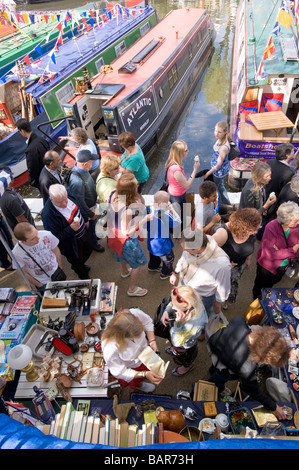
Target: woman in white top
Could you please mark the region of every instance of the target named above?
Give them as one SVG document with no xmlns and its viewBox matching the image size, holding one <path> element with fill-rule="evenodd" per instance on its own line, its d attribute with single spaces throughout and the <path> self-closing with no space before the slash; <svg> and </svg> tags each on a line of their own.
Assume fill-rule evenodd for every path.
<svg viewBox="0 0 299 470">
<path fill-rule="evenodd" d="M 119 382 L 122 387 L 128 386 L 133 390 L 137 389 L 146 392 L 153 392 L 156 386 L 161 382 L 162 378 L 149 370 L 142 364 L 138 357 L 145 348 L 149 345 L 156 353 L 158 350 L 154 334 L 154 327 L 151 317 L 138 308 L 133 308 L 129 309 L 120 309 L 108 324 L 102 336 L 102 349 L 105 362 L 110 372 Z M 149 382 L 143 382 L 146 378 Z"/>
</svg>

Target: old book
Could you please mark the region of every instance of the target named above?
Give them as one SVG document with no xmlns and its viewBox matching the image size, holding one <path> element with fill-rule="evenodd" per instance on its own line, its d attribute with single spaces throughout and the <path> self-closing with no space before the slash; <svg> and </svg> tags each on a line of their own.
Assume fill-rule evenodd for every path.
<svg viewBox="0 0 299 470">
<path fill-rule="evenodd" d="M 90 400 L 82 399 L 78 399 L 76 410 L 81 411 L 83 411 L 85 416 L 88 416 L 89 414 L 90 404 Z"/>
<path fill-rule="evenodd" d="M 136 446 L 138 447 L 144 445 L 142 444 L 143 440 L 143 435 L 144 431 L 141 427 L 141 429 L 138 429 L 136 439 Z"/>
<path fill-rule="evenodd" d="M 99 444 L 104 445 L 105 445 L 105 427 L 103 424 L 101 427 L 100 425 L 99 438 Z"/>
<path fill-rule="evenodd" d="M 101 418 L 97 417 L 95 418 L 94 419 L 92 433 L 91 443 L 96 444 L 100 443 L 99 442 L 99 438 L 100 424 L 100 419 Z"/>
<path fill-rule="evenodd" d="M 61 406 L 60 413 L 60 418 L 58 424 L 56 437 L 60 437 L 62 426 L 63 421 L 66 407 L 66 404 L 64 404 Z"/>
<path fill-rule="evenodd" d="M 119 420 L 117 417 L 115 420 L 116 424 L 115 422 L 115 447 L 120 447 L 120 425 Z"/>
<path fill-rule="evenodd" d="M 115 446 L 115 427 L 116 423 L 115 420 L 110 420 L 109 423 L 109 434 L 108 445 L 111 446 Z"/>
<path fill-rule="evenodd" d="M 130 448 L 135 447 L 136 445 L 136 438 L 138 430 L 138 426 L 133 424 L 128 426 L 127 439 L 127 447 Z"/>
<path fill-rule="evenodd" d="M 59 422 L 60 418 L 60 413 L 57 413 L 55 419 L 55 421 L 52 434 L 57 437 L 58 437 L 57 432 Z"/>
<path fill-rule="evenodd" d="M 204 407 L 204 412 L 206 417 L 214 417 L 217 415 L 217 411 L 215 402 L 205 402 L 203 403 Z"/>
<path fill-rule="evenodd" d="M 82 420 L 83 416 L 83 411 L 76 411 L 75 415 L 74 420 L 71 437 L 70 439 L 73 441 L 78 442 L 79 440 L 80 433 Z"/>
<path fill-rule="evenodd" d="M 111 422 L 110 418 L 106 417 L 105 420 L 105 425 L 104 423 L 105 431 L 105 436 L 104 443 L 105 445 L 109 445 L 109 441 L 110 425 L 110 420 Z"/>
<path fill-rule="evenodd" d="M 93 416 L 88 416 L 87 419 L 85 434 L 84 438 L 84 442 L 87 443 L 91 443 L 92 437 L 92 432 L 93 428 L 94 420 Z"/>
<path fill-rule="evenodd" d="M 74 409 L 72 402 L 67 402 L 65 406 L 65 410 L 63 418 L 61 430 L 60 434 L 60 438 L 65 439 L 66 439 L 71 413 Z"/>
<path fill-rule="evenodd" d="M 74 419 L 76 412 L 76 410 L 75 410 L 71 411 L 71 413 L 69 423 L 67 430 L 67 432 L 66 439 L 69 440 L 71 439 L 71 436 L 73 427 Z"/>
<path fill-rule="evenodd" d="M 120 447 L 127 447 L 127 438 L 128 426 L 129 426 L 127 422 L 122 422 L 120 425 Z"/>
<path fill-rule="evenodd" d="M 49 435 L 50 434 L 50 430 L 51 426 L 50 424 L 45 424 L 43 427 L 42 431 L 45 435 Z"/>
<path fill-rule="evenodd" d="M 88 418 L 84 413 L 83 415 L 81 425 L 80 433 L 78 442 L 84 442 L 85 430 L 86 432 L 87 418 Z"/>
</svg>

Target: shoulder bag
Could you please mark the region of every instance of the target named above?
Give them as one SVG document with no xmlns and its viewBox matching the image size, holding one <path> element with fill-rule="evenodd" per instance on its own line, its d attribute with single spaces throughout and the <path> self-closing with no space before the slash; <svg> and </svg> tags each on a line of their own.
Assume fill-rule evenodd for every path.
<svg viewBox="0 0 299 470">
<path fill-rule="evenodd" d="M 25 249 L 20 243 L 18 243 L 19 247 L 21 247 L 25 252 L 34 262 L 49 278 L 50 280 L 55 282 L 59 281 L 63 281 L 66 280 L 66 275 L 62 269 L 58 266 L 54 273 L 50 276 L 49 275 L 29 253 Z"/>
</svg>

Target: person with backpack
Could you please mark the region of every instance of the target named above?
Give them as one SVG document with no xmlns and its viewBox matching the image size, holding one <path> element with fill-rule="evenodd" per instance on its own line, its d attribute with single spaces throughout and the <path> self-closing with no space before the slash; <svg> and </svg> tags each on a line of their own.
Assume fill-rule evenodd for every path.
<svg viewBox="0 0 299 470">
<path fill-rule="evenodd" d="M 89 172 L 93 161 L 99 157 L 95 154 L 93 154 L 88 150 L 79 150 L 76 155 L 76 163 L 73 168 L 69 178 L 69 187 L 70 193 L 77 202 L 84 220 L 86 224 L 88 224 L 89 228 L 92 233 L 94 242 L 93 249 L 98 252 L 104 252 L 105 250 L 103 246 L 98 243 L 95 230 L 96 223 L 99 216 L 95 213 L 97 198 L 96 186 L 92 177 Z"/>
<path fill-rule="evenodd" d="M 154 203 L 153 207 L 148 209 L 152 219 L 147 222 L 147 246 L 149 253 L 148 271 L 158 271 L 160 274 L 160 279 L 167 279 L 172 275 L 173 271 L 174 254 L 173 249 L 174 245 L 171 236 L 170 229 L 181 226 L 181 220 L 179 216 L 175 211 L 170 203 L 170 197 L 168 193 L 164 191 L 157 191 L 154 196 Z"/>
</svg>

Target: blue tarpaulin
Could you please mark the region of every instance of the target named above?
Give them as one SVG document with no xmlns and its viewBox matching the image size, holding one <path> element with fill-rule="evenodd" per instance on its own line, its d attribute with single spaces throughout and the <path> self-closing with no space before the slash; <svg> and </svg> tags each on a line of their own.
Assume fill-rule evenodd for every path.
<svg viewBox="0 0 299 470">
<path fill-rule="evenodd" d="M 87 444 L 74 442 L 43 434 L 41 431 L 33 426 L 27 426 L 17 421 L 2 413 L 0 416 L 0 449 L 112 449 L 116 449 L 111 447 L 97 444 Z M 179 449 L 187 450 L 204 449 L 299 449 L 299 441 L 293 440 L 271 439 L 264 438 L 246 439 L 231 439 L 219 439 L 200 442 L 158 444 L 150 446 L 139 447 L 138 449 L 170 449 L 174 450 Z"/>
</svg>

